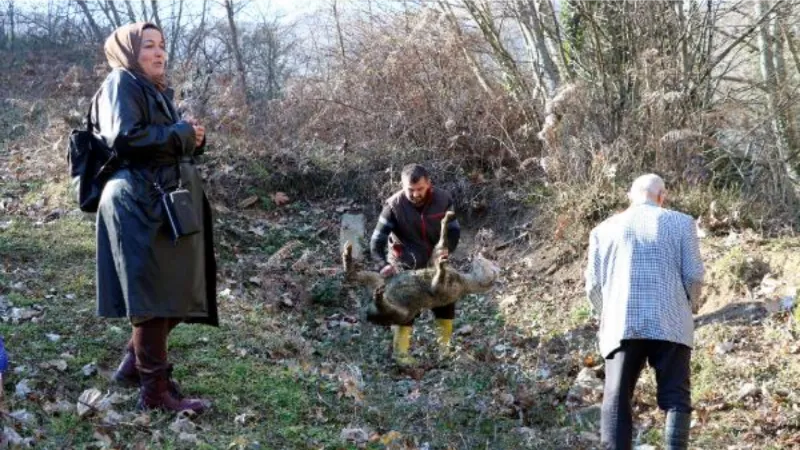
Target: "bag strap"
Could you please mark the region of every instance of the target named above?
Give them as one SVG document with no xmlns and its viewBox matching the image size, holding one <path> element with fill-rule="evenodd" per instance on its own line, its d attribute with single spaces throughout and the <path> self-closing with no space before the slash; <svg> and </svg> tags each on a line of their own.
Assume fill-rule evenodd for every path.
<svg viewBox="0 0 800 450">
<path fill-rule="evenodd" d="M 102 85 L 96 92 L 92 98 L 85 118 L 87 126 L 87 131 L 93 132 L 92 111 L 96 104 L 102 89 Z"/>
</svg>

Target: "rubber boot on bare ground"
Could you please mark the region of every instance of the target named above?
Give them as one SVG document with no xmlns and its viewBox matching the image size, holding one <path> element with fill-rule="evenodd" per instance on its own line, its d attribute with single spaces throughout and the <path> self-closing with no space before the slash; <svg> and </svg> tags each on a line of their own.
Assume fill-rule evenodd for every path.
<svg viewBox="0 0 800 450">
<path fill-rule="evenodd" d="M 668 411 L 666 418 L 664 436 L 665 450 L 687 450 L 689 442 L 691 419 L 691 413 L 675 411 Z"/>
<path fill-rule="evenodd" d="M 396 364 L 401 367 L 407 367 L 416 365 L 416 361 L 409 353 L 411 334 L 412 336 L 412 326 L 397 326 L 393 328 L 393 348 L 392 355 Z"/>
<path fill-rule="evenodd" d="M 160 409 L 165 411 L 176 412 L 187 410 L 199 415 L 210 406 L 210 402 L 202 399 L 176 398 L 169 390 L 169 380 L 170 366 L 167 362 L 167 339 L 169 331 L 168 319 L 160 319 L 156 318 L 135 326 L 133 339 L 136 358 L 136 364 L 140 377 L 141 383 L 139 406 L 143 409 Z"/>
</svg>

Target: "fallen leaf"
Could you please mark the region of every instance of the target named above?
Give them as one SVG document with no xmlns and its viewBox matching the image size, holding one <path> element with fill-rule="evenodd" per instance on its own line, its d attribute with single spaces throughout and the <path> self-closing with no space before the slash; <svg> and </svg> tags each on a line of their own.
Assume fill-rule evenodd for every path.
<svg viewBox="0 0 800 450">
<path fill-rule="evenodd" d="M 500 394 L 499 399 L 500 403 L 504 406 L 508 406 L 513 405 L 513 404 L 515 400 L 513 395 L 509 393 L 504 393 Z"/>
<path fill-rule="evenodd" d="M 277 206 L 282 206 L 290 202 L 290 197 L 289 199 L 288 195 L 283 192 L 277 192 L 270 197 Z"/>
<path fill-rule="evenodd" d="M 94 444 L 99 448 L 110 448 L 113 444 L 113 439 L 108 435 L 100 431 L 94 431 L 93 437 L 98 440 Z"/>
<path fill-rule="evenodd" d="M 736 399 L 737 401 L 741 401 L 747 398 L 751 397 L 755 397 L 761 393 L 761 389 L 753 383 L 745 383 L 740 389 L 737 394 Z"/>
<path fill-rule="evenodd" d="M 184 433 L 183 432 L 179 434 L 178 439 L 180 441 L 186 442 L 194 444 L 199 444 L 200 442 L 196 434 Z"/>
<path fill-rule="evenodd" d="M 249 207 L 255 204 L 258 200 L 258 196 L 254 195 L 252 196 L 247 198 L 239 202 L 238 206 L 240 209 L 244 209 Z"/>
<path fill-rule="evenodd" d="M 19 308 L 15 307 L 10 310 L 10 315 L 4 318 L 5 320 L 9 320 L 13 323 L 16 324 L 22 321 L 31 320 L 38 317 L 42 312 L 31 308 Z"/>
<path fill-rule="evenodd" d="M 123 416 L 119 413 L 113 410 L 107 410 L 103 418 L 103 423 L 114 426 L 120 424 L 123 420 Z"/>
<path fill-rule="evenodd" d="M 467 324 L 457 329 L 455 333 L 457 335 L 468 335 L 472 333 L 473 332 L 473 328 L 471 325 Z"/>
<path fill-rule="evenodd" d="M 10 448 L 28 448 L 33 446 L 33 438 L 23 438 L 12 428 L 8 427 L 4 427 L 2 434 L 10 445 Z"/>
<path fill-rule="evenodd" d="M 726 342 L 717 343 L 714 350 L 717 355 L 723 355 L 728 353 L 733 350 L 734 346 L 735 345 L 731 342 L 726 341 Z"/>
<path fill-rule="evenodd" d="M 369 439 L 369 433 L 363 429 L 357 428 L 346 428 L 341 431 L 340 435 L 340 439 L 358 444 L 367 442 Z"/>
<path fill-rule="evenodd" d="M 52 360 L 39 364 L 42 369 L 53 368 L 61 372 L 65 372 L 68 367 L 67 361 L 63 360 Z"/>
<path fill-rule="evenodd" d="M 151 423 L 151 418 L 149 414 L 145 413 L 139 415 L 131 422 L 135 425 L 143 427 L 149 427 Z"/>
<path fill-rule="evenodd" d="M 388 445 L 397 440 L 402 439 L 402 434 L 396 431 L 393 430 L 385 434 L 380 438 L 380 442 L 384 445 Z"/>
<path fill-rule="evenodd" d="M 232 211 L 230 209 L 223 205 L 219 204 L 214 204 L 214 209 L 219 212 L 224 214 L 228 214 Z"/>
<path fill-rule="evenodd" d="M 197 427 L 191 420 L 184 416 L 178 416 L 175 420 L 169 427 L 170 430 L 176 433 L 188 433 L 197 430 Z"/>
<path fill-rule="evenodd" d="M 26 410 L 17 410 L 10 413 L 9 412 L 9 416 L 14 419 L 18 422 L 25 425 L 30 425 L 34 423 L 36 419 L 35 415 L 31 413 Z"/>
<path fill-rule="evenodd" d="M 43 407 L 43 409 L 46 413 L 51 415 L 68 413 L 72 412 L 75 408 L 75 407 L 72 403 L 65 400 L 61 400 L 51 403 L 46 403 Z"/>
<path fill-rule="evenodd" d="M 84 391 L 80 396 L 76 405 L 78 416 L 83 417 L 95 409 L 102 398 L 102 394 L 97 388 L 91 388 Z"/>
<path fill-rule="evenodd" d="M 86 377 L 90 377 L 96 374 L 97 372 L 97 365 L 93 362 L 88 364 L 87 364 L 82 368 L 82 372 Z"/>
<path fill-rule="evenodd" d="M 244 426 L 247 422 L 252 420 L 255 419 L 255 415 L 251 413 L 247 412 L 248 413 L 243 413 L 235 417 L 234 421 L 236 424 Z"/>
<path fill-rule="evenodd" d="M 31 388 L 27 385 L 31 381 L 28 379 L 23 379 L 16 385 L 15 390 L 15 394 L 17 397 L 24 398 L 29 394 L 33 392 Z"/>
<path fill-rule="evenodd" d="M 341 371 L 338 375 L 340 383 L 339 396 L 342 397 L 342 396 L 351 398 L 358 403 L 362 402 L 364 398 L 364 395 L 362 391 L 363 382 L 361 378 L 361 373 L 358 367 L 350 366 L 348 371 Z"/>
</svg>

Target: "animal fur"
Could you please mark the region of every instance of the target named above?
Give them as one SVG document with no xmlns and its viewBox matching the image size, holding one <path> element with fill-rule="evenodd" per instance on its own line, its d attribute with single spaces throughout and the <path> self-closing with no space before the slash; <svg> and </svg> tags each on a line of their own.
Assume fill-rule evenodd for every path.
<svg viewBox="0 0 800 450">
<path fill-rule="evenodd" d="M 439 255 L 431 268 L 403 271 L 385 280 L 378 272 L 360 271 L 355 269 L 352 258 L 352 246 L 349 242 L 345 244 L 342 256 L 346 280 L 367 286 L 373 290 L 374 301 L 367 310 L 367 320 L 378 325 L 398 325 L 408 323 L 424 310 L 452 304 L 468 294 L 487 292 L 499 275 L 499 269 L 490 261 L 480 256 L 474 257 L 470 272 L 464 273 L 448 268 L 447 259 Z M 446 246 L 447 235 L 446 230 L 447 223 L 455 216 L 449 211 L 442 223 L 442 231 L 440 240 L 434 250 L 435 255 Z"/>
</svg>

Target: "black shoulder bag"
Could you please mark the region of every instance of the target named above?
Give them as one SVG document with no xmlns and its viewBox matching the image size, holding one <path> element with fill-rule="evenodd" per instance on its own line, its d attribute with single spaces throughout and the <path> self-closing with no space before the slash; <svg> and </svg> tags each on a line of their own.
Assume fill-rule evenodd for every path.
<svg viewBox="0 0 800 450">
<path fill-rule="evenodd" d="M 190 191 L 183 187 L 181 170 L 179 161 L 176 161 L 176 168 L 178 185 L 174 191 L 166 192 L 156 179 L 155 174 L 153 180 L 153 185 L 159 193 L 172 234 L 173 240 L 173 244 L 177 245 L 178 240 L 183 237 L 193 235 L 201 231 L 201 225 L 192 202 L 192 195 Z M 176 119 L 173 114 L 173 110 L 169 106 L 160 92 L 155 95 L 162 107 L 172 120 Z"/>
<path fill-rule="evenodd" d="M 173 239 L 173 243 L 175 246 L 180 238 L 192 235 L 201 231 L 201 226 L 193 205 L 191 192 L 182 186 L 182 182 L 180 170 L 180 166 L 176 165 L 178 177 L 178 186 L 174 191 L 166 192 L 153 176 L 153 185 L 160 195 L 163 207 L 169 224 Z"/>
<path fill-rule="evenodd" d="M 77 200 L 81 211 L 93 213 L 97 212 L 100 199 L 104 186 L 113 173 L 121 166 L 115 151 L 107 146 L 105 142 L 95 136 L 92 130 L 93 126 L 91 117 L 92 108 L 100 91 L 93 97 L 86 118 L 87 129 L 73 129 L 69 137 L 67 151 L 67 160 L 69 165 L 72 184 L 77 194 Z"/>
</svg>

